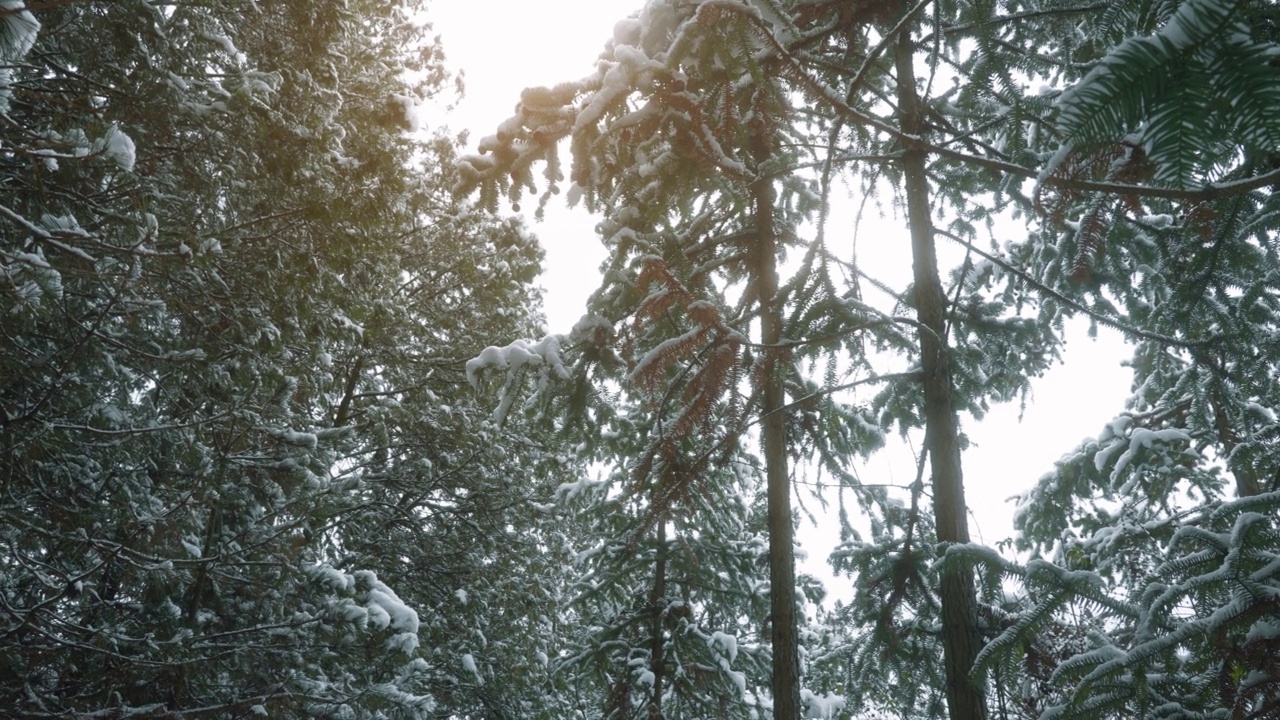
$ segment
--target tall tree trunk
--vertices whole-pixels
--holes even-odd
[[[759,297],[762,343],[767,346],[762,353],[760,376],[762,384],[762,438],[767,480],[771,616],[773,718],[777,720],[799,720],[801,716],[793,539],[784,411],[785,395],[779,363],[782,317],[777,293],[778,283],[776,264],[776,230],[774,220],[774,190],[770,178],[762,177],[752,185],[754,220],[757,236],[754,278]],[[753,136],[753,154],[758,168],[771,154],[769,134],[759,126]]]
[[[945,543],[968,543],[969,538],[958,437],[958,421],[953,403],[945,325],[946,299],[939,276],[931,217],[925,151],[908,141],[901,163],[903,169],[913,257],[914,287],[921,351],[924,404],[937,539]],[[977,622],[977,603],[972,569],[957,568],[944,571],[940,578],[944,660],[947,683],[946,693],[950,720],[986,720],[984,689],[969,676],[982,641]],[[897,96],[902,131],[912,137],[920,137],[923,130],[921,102],[916,92],[913,51],[907,31],[903,31],[896,45]]]

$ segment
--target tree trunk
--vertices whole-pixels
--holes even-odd
[[[903,170],[913,256],[914,289],[920,340],[926,427],[937,537],[941,543],[968,543],[969,538],[958,437],[958,421],[953,402],[945,326],[946,300],[939,276],[930,211],[930,203],[924,149],[908,142],[900,165]],[[984,688],[969,676],[982,641],[977,622],[977,605],[972,569],[956,568],[941,573],[940,590],[947,703],[950,720],[986,720]],[[897,96],[903,133],[919,138],[923,129],[921,102],[916,92],[913,51],[906,31],[896,41]]]
[[[767,480],[771,617],[773,716],[775,720],[799,720],[801,716],[793,539],[784,411],[785,395],[779,363],[782,317],[777,296],[776,233],[774,222],[774,190],[770,179],[762,177],[752,185],[754,220],[757,236],[754,281],[759,297],[762,343],[767,346],[762,352],[760,379],[762,383],[762,438]],[[758,128],[753,137],[753,153],[758,166],[770,157],[771,149],[764,128]]]
[[[664,717],[662,709],[662,696],[666,671],[664,650],[665,644],[666,574],[667,551],[666,522],[660,521],[656,533],[657,544],[654,583],[650,593],[651,624],[650,670],[654,677],[650,702],[647,716],[649,720],[662,720]]]

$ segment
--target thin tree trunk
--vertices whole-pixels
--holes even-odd
[[[655,571],[654,582],[649,599],[652,614],[651,627],[650,670],[654,677],[651,697],[648,709],[648,720],[660,720],[664,717],[662,709],[662,698],[666,671],[664,650],[665,646],[665,613],[667,545],[665,521],[658,523]]]
[[[958,436],[958,419],[953,403],[945,325],[946,299],[939,276],[931,217],[924,149],[907,143],[902,160],[913,256],[914,288],[920,339],[926,426],[937,537],[943,543],[968,543],[969,537]],[[940,579],[944,660],[947,684],[946,693],[950,720],[986,720],[984,689],[969,676],[982,641],[977,622],[977,605],[972,569],[956,568],[943,572]],[[897,93],[902,131],[917,138],[923,130],[921,103],[916,91],[913,52],[909,37],[904,31],[896,46]]]
[[[762,437],[767,480],[771,616],[773,716],[775,720],[799,720],[801,716],[793,539],[784,411],[785,395],[778,363],[782,330],[782,317],[777,296],[776,231],[774,220],[774,191],[770,178],[761,178],[752,185],[754,220],[757,237],[754,278],[759,297],[762,341],[767,347],[762,354],[760,377],[762,384]],[[753,153],[758,165],[768,159],[771,151],[765,131],[760,127],[754,136]]]

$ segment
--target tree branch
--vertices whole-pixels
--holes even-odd
[[[1127,335],[1176,347],[1193,348],[1199,347],[1218,341],[1222,336],[1214,336],[1200,340],[1183,340],[1139,329],[1093,310],[1042,283],[1023,270],[977,247],[960,237],[943,229],[935,228],[934,232],[953,241],[1014,275],[1040,293],[1053,299],[1076,311],[1084,314],[1097,322]]]

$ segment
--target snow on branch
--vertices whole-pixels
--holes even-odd
[[[518,340],[504,347],[490,346],[466,363],[466,377],[471,386],[479,391],[480,374],[487,370],[506,370],[506,380],[500,392],[499,404],[492,416],[493,422],[500,424],[504,421],[516,397],[516,390],[520,379],[526,369],[537,368],[538,377],[534,398],[548,387],[552,376],[562,380],[570,379],[570,374],[561,357],[562,334],[551,334],[534,343],[526,340]]]
[[[387,649],[411,656],[419,645],[420,620],[416,611],[405,603],[391,588],[381,581],[373,571],[363,570],[347,573],[337,569],[326,563],[321,563],[305,568],[312,581],[346,596],[338,607],[338,612],[348,621],[377,630],[388,630],[393,632],[384,645]]]

